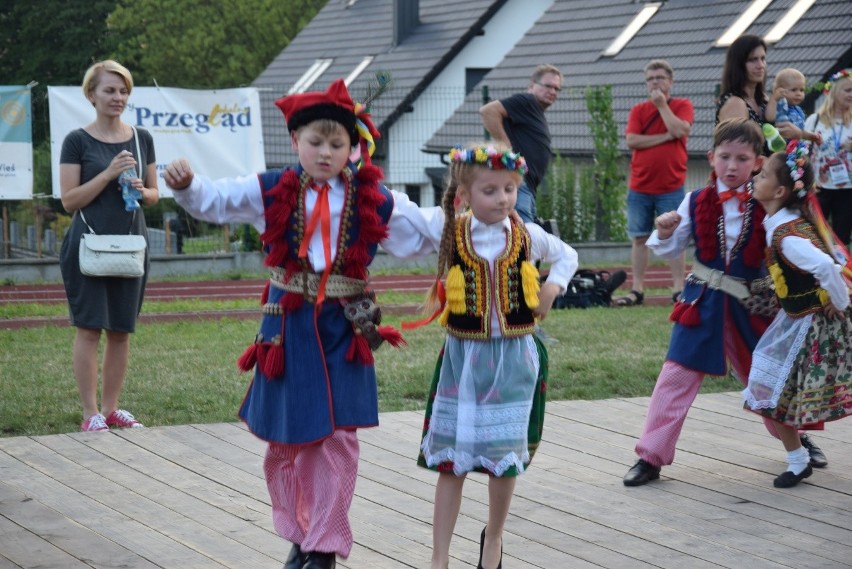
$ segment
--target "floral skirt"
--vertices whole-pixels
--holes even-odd
[[[828,318],[821,312],[814,314],[803,343],[795,348],[796,355],[775,407],[763,409],[752,409],[767,417],[794,428],[801,428],[815,423],[837,420],[852,414],[852,306],[845,311],[846,319]]]
[[[489,342],[479,342],[487,361],[478,361],[467,352],[463,368],[453,372],[453,364],[446,360],[459,359],[461,353],[449,354],[462,348],[457,342],[475,342],[450,338],[439,356],[431,384],[426,409],[421,448],[417,461],[418,466],[440,472],[453,472],[458,476],[470,471],[486,473],[495,476],[517,476],[529,465],[541,440],[544,421],[548,364],[546,348],[536,337],[528,336],[514,339],[494,339]],[[468,377],[486,369],[477,388],[476,405],[465,404],[465,384],[476,379]],[[510,355],[506,360],[494,361],[494,353],[516,355],[514,360]],[[483,391],[481,382],[485,377],[491,385]],[[511,349],[504,350],[504,343],[511,344]],[[517,358],[533,360],[520,362]]]

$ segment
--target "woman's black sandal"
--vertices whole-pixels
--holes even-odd
[[[616,306],[624,307],[629,306],[638,306],[643,304],[644,300],[644,295],[641,291],[631,290],[626,296],[615,299],[614,304]]]

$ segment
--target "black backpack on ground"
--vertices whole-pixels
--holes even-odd
[[[599,271],[584,269],[578,269],[568,286],[567,291],[555,300],[553,308],[586,308],[594,306],[610,306],[612,301],[612,293],[625,282],[627,276],[625,271],[621,270],[616,271],[612,274],[604,270]]]

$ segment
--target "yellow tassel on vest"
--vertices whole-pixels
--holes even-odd
[[[520,270],[524,297],[527,307],[533,310],[539,306],[539,299],[538,294],[540,289],[539,278],[539,273],[533,264],[528,261],[522,261]]]
[[[830,298],[828,291],[822,288],[818,288],[818,294],[817,292],[820,303],[823,307],[831,303]]]
[[[466,310],[465,305],[465,285],[463,273],[459,265],[455,265],[448,270],[446,282],[446,289],[447,307],[449,311],[455,314],[464,314]]]
[[[448,323],[450,310],[448,305],[443,310],[438,320],[438,321],[441,326],[446,327]]]
[[[768,271],[772,278],[776,293],[779,298],[786,298],[788,294],[788,288],[781,269],[777,263],[774,263],[768,266]]]

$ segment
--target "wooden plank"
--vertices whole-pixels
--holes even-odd
[[[136,554],[72,520],[47,507],[35,498],[0,480],[0,522],[5,519],[16,525],[18,529],[11,532],[0,531],[0,551],[12,552],[6,546],[10,540],[14,540],[28,555],[18,559],[22,562],[32,558],[33,554],[49,559],[45,551],[52,551],[47,545],[33,544],[34,540],[45,540],[59,552],[63,552],[66,558],[61,562],[57,562],[56,566],[77,567],[76,559],[85,559],[90,563],[105,567],[132,567],[141,569],[157,567]]]
[[[19,565],[14,563],[9,559],[2,554],[4,553],[0,553],[0,569],[24,569]],[[0,544],[1,546],[4,540],[0,540]],[[0,534],[1,535],[5,537],[5,534]],[[10,541],[12,536],[9,536]]]
[[[216,541],[219,534],[247,546],[241,556],[233,559],[247,565],[264,564],[275,553],[286,555],[286,551],[271,526],[256,508],[252,508],[245,496],[211,484],[207,480],[181,470],[174,465],[130,444],[119,437],[100,437],[95,444],[83,445],[69,437],[49,437],[42,443],[59,455],[87,469],[98,467],[109,472],[111,481],[130,492],[145,496],[163,508],[179,516],[178,521],[186,517],[209,529],[208,534]],[[136,450],[136,459],[125,461],[114,458],[117,454],[113,443]],[[231,555],[240,555],[241,546],[227,547]],[[141,469],[131,468],[128,464],[144,464],[151,465]],[[181,484],[173,484],[177,479]]]
[[[46,447],[29,438],[17,438],[4,445],[5,451],[77,493],[79,502],[85,502],[89,508],[97,509],[101,517],[82,518],[87,527],[94,529],[104,523],[132,524],[140,526],[128,539],[136,540],[141,536],[152,541],[141,546],[153,548],[158,559],[164,559],[163,565],[202,567],[229,566],[227,562],[248,559],[258,563],[257,567],[269,566],[269,558],[245,548],[223,535],[209,530],[197,522],[167,508],[148,498],[118,484],[95,470],[81,466],[52,452],[46,452]],[[91,444],[95,444],[99,437],[113,437],[112,433],[80,434],[71,436],[91,439]],[[56,509],[62,507],[59,503],[65,496],[57,496],[50,506]],[[167,549],[173,552],[164,558],[160,549],[169,541]],[[114,541],[118,541],[117,537],[111,536]]]
[[[740,409],[738,393],[700,395],[687,420],[674,464],[665,468],[661,480],[642,488],[625,488],[620,479],[635,459],[633,448],[644,421],[648,398],[549,402],[543,442],[529,471],[519,478],[504,536],[506,566],[518,569],[615,567],[664,568],[743,567],[769,569],[791,566],[807,569],[848,567],[852,552],[852,524],[848,513],[852,497],[852,422],[831,423],[825,432],[815,434],[832,464],[792,490],[772,489],[771,480],[784,460],[758,418]],[[93,540],[159,567],[279,567],[290,547],[271,528],[271,510],[261,467],[266,446],[238,422],[0,440],[0,569],[41,566],[115,566],[147,567],[130,561],[90,560],[84,554]],[[360,430],[361,457],[351,517],[355,542],[350,559],[337,561],[341,569],[425,568],[431,555],[431,523],[436,473],[415,466],[423,419],[422,410],[382,414],[379,428]],[[476,565],[480,532],[488,517],[487,476],[469,475],[451,546],[452,566]],[[8,555],[7,538],[36,540],[25,563]],[[69,563],[49,561],[58,552],[73,560]]]
[[[0,563],[0,567],[59,567],[71,569],[85,569],[91,566],[80,561],[72,555],[57,547],[49,541],[18,525],[0,514]]]
[[[68,489],[64,484],[34,468],[28,467],[8,453],[12,447],[20,448],[25,438],[0,439],[4,452],[0,452],[0,471],[3,475],[4,482],[31,496],[37,496],[40,503],[62,515],[86,527],[97,526],[97,532],[105,538],[118,544],[146,559],[161,559],[174,566],[196,567],[200,569],[204,567],[188,549],[167,539],[140,523],[127,517],[123,514]],[[36,556],[31,564],[37,565],[39,560]],[[207,567],[216,565],[208,563]]]

